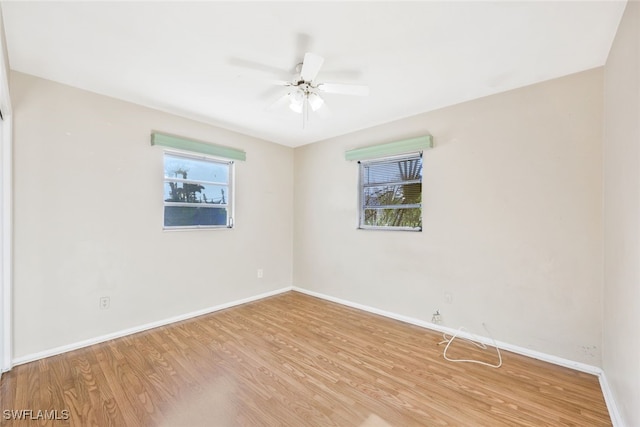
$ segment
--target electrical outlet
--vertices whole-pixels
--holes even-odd
[[[442,321],[442,316],[439,311],[440,310],[436,310],[433,315],[432,318],[432,323],[436,324],[440,324]]]
[[[261,277],[262,279],[264,275],[263,268],[262,270],[261,268],[257,270],[257,278],[261,279]]]
[[[100,297],[99,301],[99,305],[100,309],[108,309],[110,306],[110,297],[106,296],[107,297]]]
[[[451,304],[453,299],[452,296],[452,294],[448,292],[447,291],[444,295],[444,302],[448,304]]]

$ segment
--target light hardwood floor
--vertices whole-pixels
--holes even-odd
[[[0,426],[50,425],[55,426],[164,426],[170,427],[227,426],[355,426],[359,427],[458,426],[611,426],[597,377],[503,351],[503,366],[498,370],[474,364],[448,362],[442,358],[441,334],[294,292],[281,295],[23,365],[3,375],[0,385]],[[38,410],[57,411],[59,419],[69,410],[69,419],[48,422],[5,420],[5,410],[31,409],[36,419]],[[480,350],[461,341],[452,345],[452,357],[477,357],[494,363],[495,349]]]

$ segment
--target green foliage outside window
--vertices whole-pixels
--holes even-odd
[[[422,159],[419,155],[408,158],[366,162],[361,163],[361,226],[376,228],[396,228],[420,230],[422,225],[421,199],[422,195]]]

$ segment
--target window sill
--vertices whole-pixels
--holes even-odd
[[[223,226],[186,226],[184,227],[163,227],[162,230],[164,232],[175,232],[194,231],[198,231],[221,230],[231,230],[235,227]]]

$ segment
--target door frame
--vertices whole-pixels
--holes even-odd
[[[0,347],[0,374],[11,369],[12,365],[12,321],[13,247],[13,221],[12,217],[13,211],[13,152],[12,129],[13,114],[9,91],[9,65],[2,12],[0,7],[0,108],[3,118],[0,139],[0,231],[1,235],[0,242],[0,306],[2,310],[0,317],[0,340],[2,340]]]
[[[1,232],[2,238],[0,251],[1,255],[0,263],[1,267],[0,288],[1,292],[0,299],[2,306],[2,312],[0,336],[2,340],[0,347],[2,351],[0,355],[0,372],[9,371],[12,366],[12,297],[12,186],[11,179],[12,175],[11,116],[3,114],[3,121],[1,127],[1,159],[0,170],[2,183],[1,194]]]

